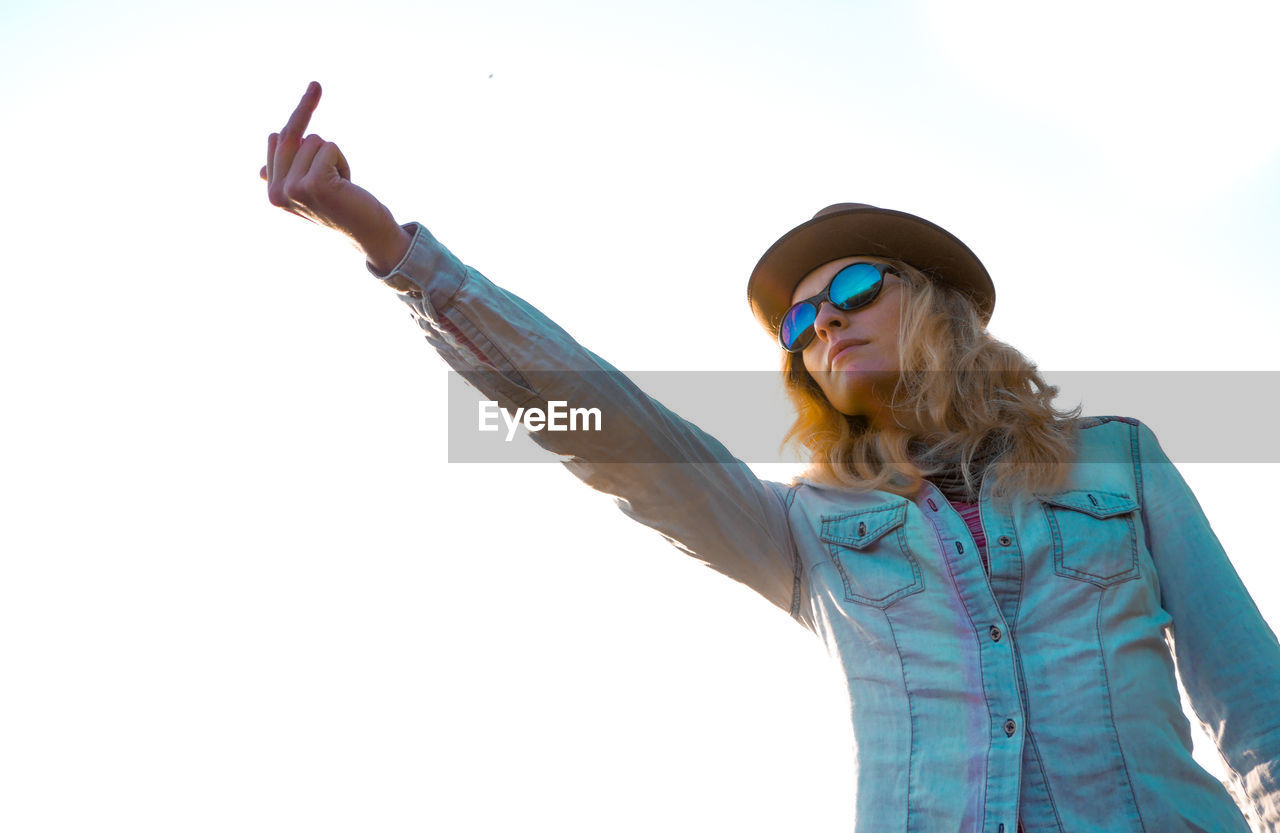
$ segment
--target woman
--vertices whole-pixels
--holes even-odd
[[[618,497],[622,509],[723,573],[750,586],[823,638],[847,671],[857,752],[858,831],[1216,831],[1247,831],[1246,811],[1262,830],[1280,831],[1280,647],[1236,575],[1189,490],[1148,429],[1127,417],[1082,419],[1052,410],[1053,391],[1022,356],[985,333],[995,296],[989,275],[970,250],[945,230],[912,215],[855,204],[834,205],[785,235],[765,253],[747,285],[753,311],[784,349],[786,382],[799,411],[792,435],[813,453],[813,471],[790,484],[762,481],[713,439],[660,405],[534,309],[464,265],[418,224],[399,226],[382,204],[352,182],[338,147],[304,131],[321,93],[313,83],[281,133],[270,136],[264,177],[273,204],[345,233],[364,251],[371,271],[400,293],[437,351],[484,392],[510,410],[561,401],[603,406],[604,430],[533,434],[587,484]],[[1187,720],[1181,711],[1170,641],[1190,697],[1230,766],[1236,798],[1193,761]]]

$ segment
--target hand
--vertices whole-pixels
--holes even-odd
[[[321,85],[312,81],[282,131],[269,135],[267,161],[259,176],[268,182],[268,196],[271,204],[323,226],[337,230],[350,239],[380,272],[389,273],[409,248],[411,238],[396,222],[390,211],[370,193],[350,181],[350,167],[337,145],[314,134],[303,136],[321,95]]]

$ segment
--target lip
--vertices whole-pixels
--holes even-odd
[[[853,339],[843,339],[832,344],[828,351],[828,368],[833,367],[835,362],[839,357],[841,353],[848,349],[864,345],[870,342],[865,340]]]

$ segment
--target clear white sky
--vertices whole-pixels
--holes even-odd
[[[354,174],[404,221],[421,220],[462,257],[543,309],[623,370],[774,369],[778,359],[743,302],[745,278],[764,247],[824,204],[853,200],[909,211],[940,222],[970,244],[993,272],[1000,299],[991,329],[1050,370],[1279,370],[1274,244],[1280,211],[1275,3],[1080,2],[1046,11],[1018,2],[284,3],[8,2],[0,9],[1,346],[5,355],[0,540],[0,826],[7,831],[704,830],[849,830],[852,751],[840,676],[815,639],[756,596],[686,559],[553,465],[448,465],[442,419],[446,373],[403,307],[343,241],[269,206],[257,174],[267,144],[312,78],[326,86],[312,129],[342,145]],[[1275,463],[1182,466],[1273,628],[1280,622],[1280,584],[1267,488],[1280,473]],[[1197,416],[1206,435],[1268,431],[1269,408],[1240,413],[1187,376],[1169,373],[1170,408],[1122,407],[1151,423]],[[1081,390],[1089,413],[1122,410],[1104,396]]]

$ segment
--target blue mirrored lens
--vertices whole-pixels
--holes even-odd
[[[784,317],[779,332],[780,340],[784,348],[788,350],[793,350],[800,347],[807,334],[812,333],[812,327],[816,319],[816,308],[808,303],[801,303],[791,308]]]
[[[883,280],[880,270],[874,265],[867,263],[856,263],[842,269],[833,279],[829,289],[829,296],[832,304],[845,310],[852,310],[865,305],[875,298],[878,293]]]

